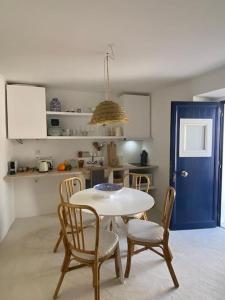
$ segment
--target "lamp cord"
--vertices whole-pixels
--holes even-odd
[[[109,58],[114,59],[115,57],[115,55],[113,49],[113,44],[108,44],[108,46],[104,60],[104,74],[105,90],[105,98],[106,100],[110,100],[109,98],[110,94],[110,90],[109,75]]]

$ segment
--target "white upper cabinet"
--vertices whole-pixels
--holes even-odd
[[[150,137],[150,96],[136,95],[130,95],[126,94],[121,96],[123,103],[124,108],[126,113],[128,117],[128,121],[124,126],[124,137],[126,138],[141,139],[145,139]]]
[[[7,103],[8,125],[8,139],[39,139],[47,137],[46,118],[46,101],[45,88],[41,87],[30,86],[22,85],[7,85]]]

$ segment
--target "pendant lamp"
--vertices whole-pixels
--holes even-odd
[[[107,51],[104,61],[104,67],[106,64],[106,73],[105,77],[106,81],[105,86],[105,100],[99,103],[96,107],[91,120],[89,124],[96,124],[105,125],[110,124],[127,122],[128,120],[123,108],[118,104],[120,103],[115,102],[110,99],[110,95],[109,74],[109,58],[113,56],[111,56],[109,51]],[[112,46],[110,44],[109,46],[111,49],[113,54]]]

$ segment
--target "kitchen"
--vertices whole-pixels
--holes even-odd
[[[150,97],[147,95],[125,95],[116,97],[123,106],[125,103],[125,110],[128,115],[130,122],[124,125],[119,124],[120,132],[120,136],[108,136],[108,131],[110,126],[89,125],[92,113],[87,113],[88,110],[93,109],[101,100],[103,96],[101,93],[80,92],[56,88],[46,88],[44,95],[38,99],[42,103],[41,107],[40,116],[37,116],[40,105],[36,109],[36,119],[41,121],[36,121],[36,129],[33,112],[35,103],[29,106],[20,104],[15,108],[16,102],[18,98],[18,92],[15,100],[12,96],[14,116],[8,118],[8,122],[12,121],[11,130],[8,134],[14,138],[9,140],[12,145],[13,150],[12,160],[17,162],[17,170],[37,167],[37,162],[41,159],[46,159],[52,161],[52,168],[56,170],[58,165],[68,161],[73,167],[73,171],[50,171],[47,174],[43,173],[38,174],[30,171],[26,172],[19,172],[15,175],[8,175],[5,179],[13,182],[14,194],[16,195],[15,208],[16,217],[18,218],[50,213],[55,212],[59,201],[58,190],[57,188],[60,181],[64,178],[79,175],[85,180],[88,176],[91,160],[93,155],[95,159],[102,161],[104,166],[108,168],[108,159],[107,146],[112,142],[117,146],[116,155],[118,159],[113,167],[126,173],[129,169],[133,170],[138,168],[135,166],[129,165],[129,163],[139,163],[141,158],[140,155],[144,148],[148,153],[148,162],[143,163],[152,166],[148,167],[144,166],[142,172],[147,172],[151,175],[157,173],[157,163],[151,161],[150,152],[144,145],[144,141],[150,140]],[[87,136],[81,136],[76,132],[76,136],[47,136],[49,129],[51,119],[57,119],[63,129],[75,129],[86,128],[90,131]],[[7,87],[22,88],[25,94],[35,92],[40,87],[13,85]],[[61,105],[61,112],[50,111],[50,102],[56,97]],[[103,148],[99,153],[93,145],[94,142],[101,144],[103,143]],[[78,165],[79,160],[85,161],[83,171],[81,172]],[[109,182],[113,182],[113,173],[108,170],[107,175]],[[68,116],[66,110],[79,109],[81,116],[78,113],[68,112]],[[86,157],[79,158],[79,152],[83,152]],[[142,109],[136,110],[140,105],[142,102]],[[32,123],[32,126],[27,126],[27,122]],[[96,131],[95,136],[93,136],[92,130]],[[20,128],[21,119],[24,119]],[[154,187],[152,187],[152,193],[154,193]],[[152,185],[154,180],[152,175]],[[37,99],[34,95],[33,99]],[[66,112],[64,116],[62,112]],[[118,124],[114,126],[118,128]]]
[[[97,1],[34,1],[30,0],[14,1],[2,0],[0,12],[1,25],[0,70],[0,282],[1,298],[5,300],[42,300],[55,298],[62,299],[119,299],[224,299],[225,230],[220,227],[220,202],[224,195],[224,189],[220,198],[221,150],[220,133],[224,104],[211,97],[210,93],[224,88],[225,77],[224,52],[225,4],[223,0],[157,1],[151,0]],[[102,227],[112,239],[106,248],[112,259],[106,260],[101,269],[100,280],[96,264],[92,269],[84,267],[70,272],[67,255],[72,248],[68,244],[73,230],[67,231],[61,207],[72,208],[79,205],[89,205],[98,213],[94,227],[86,229],[89,233],[95,227],[97,234]],[[97,106],[105,100],[112,100],[125,110],[129,122],[106,126],[90,124]],[[147,176],[151,187],[144,192],[134,185],[126,186],[126,175],[137,172]],[[65,182],[71,182],[76,189],[75,193],[64,198],[61,188]],[[89,189],[97,177],[106,189],[105,181],[118,190],[99,190],[99,186]],[[73,175],[83,183],[80,191],[73,181]],[[98,264],[103,243],[101,238],[100,247],[95,251]],[[110,83],[107,74],[107,59],[110,55]],[[151,252],[151,241],[156,248]],[[140,187],[149,186],[144,181]],[[183,124],[179,119],[187,119]]]

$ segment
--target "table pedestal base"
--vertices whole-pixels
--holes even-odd
[[[109,230],[111,229],[110,227],[112,226],[112,231],[118,234],[118,229],[119,227],[117,223],[116,222],[116,217],[112,216],[108,217],[109,216],[103,218],[101,222],[101,226],[105,229]],[[118,242],[117,250],[117,254],[118,264],[120,276],[120,281],[123,285],[124,281],[124,273],[122,263],[120,251],[120,247]]]

